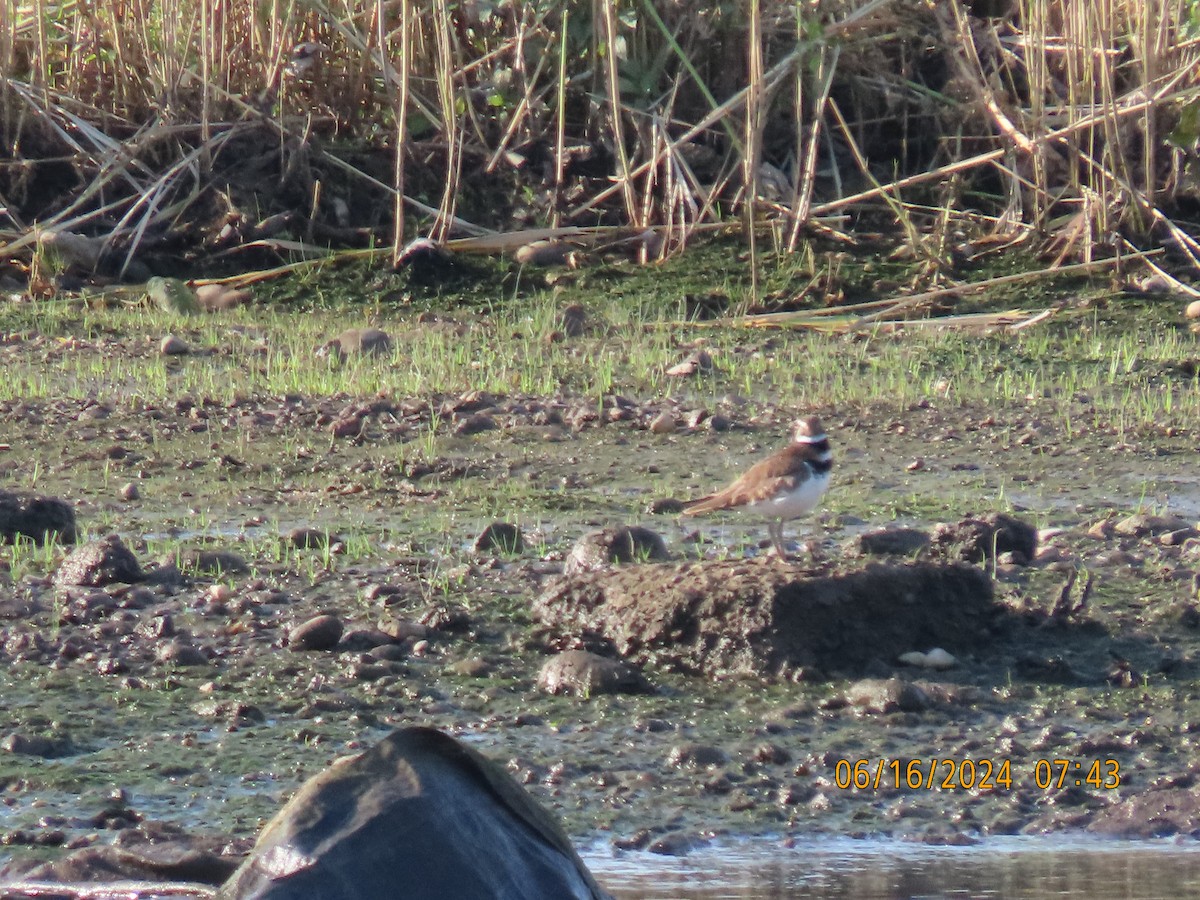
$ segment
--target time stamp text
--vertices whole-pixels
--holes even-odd
[[[1011,790],[1016,785],[1031,783],[1041,790],[1054,790],[1075,787],[1111,790],[1120,787],[1122,775],[1119,761],[1111,758],[1078,759],[1062,758],[1039,758],[1015,762],[1010,759],[930,758],[874,758],[840,759],[834,763],[834,784],[838,789],[877,790],[884,789],[937,790]]]

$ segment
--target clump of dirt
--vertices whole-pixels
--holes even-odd
[[[960,559],[971,562],[980,562],[986,559],[994,559],[1008,552],[1022,564],[1028,564],[1037,554],[1037,530],[1032,526],[1014,517],[1001,513],[992,513],[979,517],[967,517],[956,523],[940,523],[934,530],[931,543],[935,553],[946,559]]]
[[[77,535],[75,512],[66,501],[57,498],[0,490],[0,543],[10,543],[22,536],[39,543],[47,539],[55,538],[64,543],[73,543]]]
[[[958,564],[917,563],[896,565],[873,564],[859,570],[814,574],[767,559],[671,565],[647,565],[569,575],[552,583],[534,604],[535,615],[558,632],[605,638],[622,657],[679,671],[712,675],[793,671],[858,674],[909,649],[941,646],[955,653],[973,649],[989,640],[1005,610],[994,602],[991,582],[979,568]]]

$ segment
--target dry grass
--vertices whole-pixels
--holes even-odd
[[[896,229],[935,273],[948,267],[963,237],[1035,245],[1053,263],[1111,257],[1153,244],[1166,247],[1177,262],[1197,267],[1200,247],[1177,217],[1200,201],[1195,153],[1200,130],[1200,12],[1195,0],[1020,0],[955,4],[926,0],[819,0],[808,5],[752,0],[735,10],[691,0],[566,3],[312,0],[222,4],[101,0],[97,3],[0,0],[0,125],[6,158],[0,161],[0,233],[4,256],[27,271],[42,231],[72,231],[102,240],[101,257],[127,276],[138,254],[178,242],[212,252],[284,232],[307,243],[400,246],[417,231],[438,239],[545,225],[622,225],[659,228],[662,254],[679,250],[698,224],[741,217],[751,238],[768,226],[776,243],[795,248],[807,232],[848,236],[852,220]]]

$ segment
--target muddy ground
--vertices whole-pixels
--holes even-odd
[[[883,834],[954,843],[992,835],[1080,829],[1132,835],[1198,833],[1195,736],[1200,729],[1200,538],[1200,430],[1065,427],[1047,398],[995,409],[936,396],[905,409],[868,401],[849,409],[745,399],[708,388],[704,396],[605,398],[461,394],[413,397],[250,396],[227,402],[191,394],[168,400],[69,397],[61,399],[2,401],[0,466],[3,484],[69,500],[85,538],[118,533],[148,573],[178,566],[183,575],[97,588],[55,586],[63,551],[7,548],[0,588],[0,858],[14,869],[159,822],[228,839],[237,853],[301,781],[403,724],[428,724],[464,737],[507,768],[581,840],[679,853],[716,835]],[[912,669],[897,657],[929,646],[891,646],[892,629],[846,673],[819,666],[709,675],[647,663],[648,692],[581,697],[540,692],[538,672],[555,651],[585,644],[533,615],[536,599],[559,588],[565,557],[588,530],[637,523],[661,534],[674,561],[729,561],[827,574],[861,570],[860,534],[883,525],[923,527],[1006,510],[1042,531],[1037,557],[978,561],[1006,624],[956,648],[951,669]],[[819,513],[784,530],[799,545],[795,562],[768,560],[762,524],[732,516],[680,521],[663,498],[700,496],[779,444],[800,411],[824,417],[835,455],[834,482]],[[7,335],[5,365],[38,366],[52,379],[62,341],[27,330]],[[79,341],[68,352],[107,358],[151,353],[143,336]],[[476,537],[494,520],[519,524],[525,546],[513,553],[473,548]],[[320,615],[336,616],[342,636],[317,635],[308,651],[292,630]],[[687,416],[698,407],[725,417],[721,429]],[[230,553],[217,573],[194,550]],[[354,406],[364,427],[334,434]],[[1126,520],[1140,510],[1184,521]],[[981,787],[985,771],[1003,771],[1008,779]],[[664,411],[678,426],[651,429]]]

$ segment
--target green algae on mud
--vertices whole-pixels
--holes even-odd
[[[834,336],[671,325],[685,305],[683,284],[607,273],[557,291],[540,288],[424,317],[397,298],[366,308],[330,297],[345,272],[298,284],[316,300],[187,321],[148,311],[11,304],[0,310],[4,372],[0,471],[8,484],[70,498],[88,535],[118,531],[143,559],[177,559],[190,546],[232,549],[248,559],[249,574],[198,578],[110,620],[72,621],[45,582],[61,558],[61,548],[8,547],[0,591],[35,611],[0,621],[0,687],[6,700],[0,733],[69,734],[75,752],[55,759],[0,753],[1,832],[31,834],[61,826],[71,839],[97,833],[90,820],[119,788],[139,813],[243,837],[251,835],[304,778],[402,724],[428,724],[471,737],[565,819],[572,833],[911,833],[943,828],[990,833],[1069,826],[1114,797],[1039,790],[1030,768],[1038,758],[1119,758],[1128,794],[1187,770],[1200,708],[1194,685],[1200,642],[1194,623],[1196,561],[1154,541],[1088,537],[1092,523],[1146,506],[1199,518],[1197,344],[1163,307],[1114,299],[1104,308],[1072,309],[1025,333]],[[944,679],[978,691],[974,704],[874,715],[840,705],[846,683],[739,679],[717,684],[651,671],[657,695],[576,700],[538,695],[534,683],[551,644],[532,622],[527,607],[584,530],[634,520],[659,530],[679,555],[756,553],[762,526],[733,517],[708,519],[696,530],[644,511],[653,499],[699,495],[778,443],[795,413],[816,409],[829,424],[837,468],[824,510],[800,527],[830,557],[863,528],[895,522],[920,525],[993,510],[1012,511],[1061,534],[1065,563],[1098,574],[1085,620],[1068,629],[1031,625],[1018,641],[963,660]],[[362,628],[439,608],[465,610],[468,625],[386,672],[357,652],[298,654],[283,645],[287,626],[327,610]],[[1012,758],[1021,777],[1011,792],[852,790],[835,783],[838,759]],[[165,616],[209,655],[207,666],[183,667],[144,659],[129,673],[105,667]],[[337,366],[312,354],[325,340],[368,317],[396,338],[392,357]],[[991,567],[1009,603],[1046,611],[1062,586],[1064,567]],[[499,560],[470,551],[471,539],[495,518],[520,523],[530,549]],[[331,436],[331,421],[383,392],[391,405],[351,440]],[[278,537],[294,525],[313,525],[342,536],[336,549],[297,550]],[[587,306],[591,331],[550,341],[558,308],[575,300]],[[713,374],[671,379],[664,370],[693,351],[698,338],[715,358]],[[479,401],[498,427],[476,434],[456,433],[462,410]],[[153,348],[168,328],[203,352],[167,362]],[[689,412],[721,412],[733,428],[687,427]],[[681,746],[719,749],[714,765],[689,764]],[[1114,658],[1128,662],[1129,686],[1109,685]],[[461,675],[453,664],[479,656],[483,674]],[[647,427],[664,412],[678,423],[667,435]],[[138,485],[138,500],[121,499],[124,482]],[[213,583],[229,587],[229,600],[212,600]]]
[[[127,396],[154,403],[188,394],[227,403],[249,394],[369,397],[381,391],[405,398],[475,390],[507,395],[562,393],[597,400],[620,392],[711,404],[732,391],[754,402],[837,406],[892,402],[896,410],[936,395],[963,403],[1019,403],[1050,390],[1054,416],[1085,426],[1116,419],[1128,427],[1154,422],[1165,427],[1195,414],[1195,339],[1184,330],[1171,300],[1150,302],[1094,293],[1080,309],[1078,278],[1019,288],[968,301],[973,309],[1012,303],[1066,306],[1052,321],[1019,333],[903,335],[867,332],[849,336],[720,327],[695,329],[685,324],[698,316],[697,296],[721,295],[721,312],[741,305],[747,272],[736,247],[721,243],[699,246],[661,267],[610,265],[547,276],[487,262],[495,277],[470,279],[468,294],[446,294],[438,286],[407,290],[403,278],[362,265],[330,266],[257,287],[261,304],[211,317],[174,317],[155,310],[90,309],[66,302],[7,306],[0,318],[17,343],[32,332],[44,337],[34,354],[13,351],[9,378],[0,388],[0,398]],[[392,333],[395,350],[385,365],[368,359],[345,365],[313,358],[313,351],[346,326],[366,319]],[[663,374],[701,340],[717,363],[713,376],[681,381]],[[571,340],[552,340],[558,312],[567,304],[581,304],[588,316],[585,333]],[[155,351],[156,338],[170,329],[200,351],[189,358],[165,360]],[[784,288],[798,279],[792,256],[767,272],[765,291],[792,297]],[[884,262],[838,265],[862,292]]]

